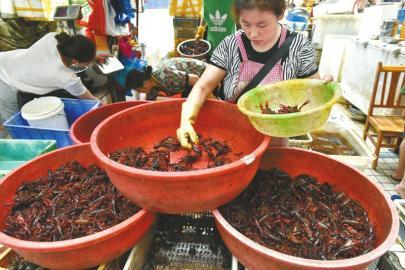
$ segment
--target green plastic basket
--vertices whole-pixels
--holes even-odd
[[[27,140],[5,139],[0,139],[0,179],[2,177],[13,169],[42,154],[57,149],[56,141],[52,140]]]
[[[290,137],[303,135],[321,127],[326,123],[333,105],[339,98],[341,93],[339,85],[335,83],[325,83],[321,80],[309,79],[298,79],[296,80],[290,80],[268,85],[261,86],[251,90],[241,96],[237,104],[240,111],[246,115],[254,127],[260,132],[266,135],[278,137]],[[267,100],[269,108],[276,109],[282,104],[293,106],[303,104],[308,98],[312,101],[302,108],[301,112],[285,114],[261,114],[260,105],[264,105]]]

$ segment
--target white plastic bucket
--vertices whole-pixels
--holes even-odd
[[[41,128],[60,129],[69,129],[69,127],[64,109],[64,104],[60,98],[51,96],[47,97],[37,98],[27,103],[22,107],[21,112],[21,116],[28,122],[30,126],[35,127]]]

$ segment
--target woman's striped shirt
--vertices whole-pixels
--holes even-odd
[[[223,93],[225,100],[233,100],[234,95],[238,84],[239,68],[241,60],[241,56],[236,39],[236,33],[226,37],[213,52],[209,63],[222,69],[227,72],[223,82]],[[292,79],[309,77],[319,71],[316,62],[314,50],[310,41],[301,34],[297,33],[290,47],[288,55],[282,59],[283,76],[285,80]],[[287,36],[292,33],[289,29]],[[246,36],[241,29],[242,35]],[[278,42],[274,45],[278,47]],[[249,55],[249,60],[252,60]]]

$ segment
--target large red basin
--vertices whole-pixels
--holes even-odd
[[[263,156],[260,167],[266,169],[277,167],[294,176],[304,173],[315,177],[322,182],[328,182],[358,201],[367,211],[371,222],[375,225],[377,237],[377,248],[367,254],[350,259],[332,261],[310,260],[284,254],[257,244],[240,233],[227,222],[218,210],[213,211],[217,227],[223,240],[234,256],[250,270],[311,270],[329,269],[352,270],[364,270],[374,260],[380,257],[392,246],[398,234],[399,226],[399,220],[394,206],[383,190],[370,180],[360,171],[319,153],[293,148],[271,148]]]
[[[96,109],[92,110],[81,116],[73,123],[70,129],[70,135],[74,143],[76,144],[89,142],[92,133],[97,126],[97,125],[110,116],[120,111],[139,105],[144,104],[150,101],[128,101],[126,102],[120,102],[102,106]]]
[[[70,240],[51,242],[42,242],[26,241],[17,239],[0,232],[0,242],[6,246],[11,248],[29,261],[46,268],[72,270],[89,268],[113,260],[135,245],[150,228],[155,219],[155,215],[143,209],[133,216],[123,222],[103,231],[91,235]],[[88,143],[79,145],[68,147],[43,155],[20,167],[3,178],[0,182],[0,196],[1,200],[0,209],[0,229],[4,229],[4,221],[17,188],[25,181],[37,178],[47,173],[48,169],[55,169],[67,162],[72,160],[76,160],[83,164],[87,165],[94,162],[95,159]]]
[[[204,136],[226,141],[235,153],[243,152],[242,157],[250,154],[254,157],[245,162],[240,159],[229,164],[220,167],[186,172],[160,172],[137,169],[120,164],[109,159],[107,155],[119,148],[130,146],[142,146],[147,151],[151,149],[154,144],[168,136],[176,136],[176,129],[179,128],[182,99],[169,100],[151,103],[131,108],[111,116],[100,124],[93,133],[91,140],[91,147],[97,158],[107,172],[114,185],[128,198],[140,206],[153,211],[167,213],[186,213],[203,211],[213,209],[231,200],[244,190],[251,181],[258,168],[263,153],[269,144],[270,138],[266,137],[255,130],[244,115],[240,113],[235,105],[219,101],[208,100],[203,107],[196,122],[195,130]]]

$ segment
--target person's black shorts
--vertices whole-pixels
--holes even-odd
[[[37,98],[45,96],[54,96],[62,98],[72,98],[77,99],[78,97],[72,95],[68,92],[66,90],[60,89],[61,90],[56,90],[51,92],[44,95],[39,95],[25,92],[19,91],[17,93],[17,99],[19,108],[21,109],[23,105],[24,105],[35,98]]]

